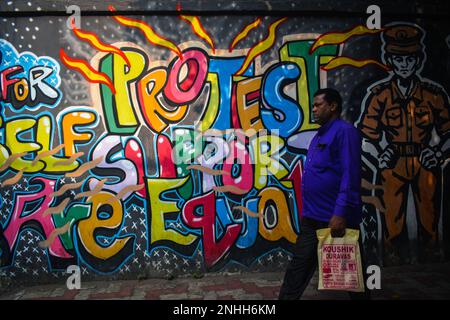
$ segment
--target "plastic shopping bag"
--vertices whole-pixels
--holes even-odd
[[[344,237],[336,238],[331,237],[331,228],[318,229],[316,233],[319,241],[318,248],[319,278],[319,290],[341,290],[359,292],[365,291],[362,269],[360,251],[358,240],[359,234],[359,230],[347,229]]]

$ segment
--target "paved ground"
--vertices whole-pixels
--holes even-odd
[[[46,285],[15,289],[0,296],[0,300],[37,299],[147,299],[155,300],[160,299],[167,300],[171,299],[226,300],[272,300],[277,298],[284,272],[271,273],[211,274],[198,279],[194,278],[179,277],[172,280],[160,279],[133,280],[123,281],[108,281],[82,282],[81,290],[68,290],[64,284],[54,285]],[[446,263],[383,268],[381,272],[381,290],[372,290],[372,300],[428,299],[450,299],[450,262]],[[317,273],[301,299],[310,300],[348,299],[348,295],[344,292],[324,291],[317,291]]]

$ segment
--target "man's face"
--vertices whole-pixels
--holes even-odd
[[[321,125],[322,125],[329,121],[336,111],[337,106],[334,102],[330,104],[324,99],[325,94],[322,94],[315,96],[313,102],[313,115],[314,121]]]
[[[394,73],[400,77],[404,79],[406,79],[410,77],[414,74],[417,69],[418,65],[418,60],[417,56],[413,55],[392,55],[390,58],[390,62],[393,68]]]

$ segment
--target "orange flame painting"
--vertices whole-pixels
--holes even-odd
[[[312,45],[309,52],[311,54],[318,48],[324,45],[340,44],[343,43],[350,38],[354,36],[369,34],[375,34],[384,30],[382,29],[369,29],[365,26],[359,25],[349,30],[342,32],[328,32],[323,34],[318,37]]]
[[[249,66],[250,64],[255,58],[271,48],[275,42],[275,32],[277,27],[282,23],[287,20],[287,18],[283,18],[276,21],[269,26],[269,34],[265,39],[258,43],[250,49],[245,60],[243,64],[236,74],[238,76],[242,75]]]
[[[119,15],[114,15],[113,18],[121,24],[127,26],[131,27],[136,28],[142,31],[149,42],[155,45],[167,48],[176,54],[177,54],[180,59],[182,59],[182,55],[181,51],[176,44],[166,39],[159,35],[153,30],[151,26],[140,20],[129,18],[124,17]],[[116,10],[111,4],[108,9],[112,12],[115,12]]]
[[[191,26],[195,34],[208,43],[212,49],[213,55],[215,52],[215,48],[214,43],[211,37],[204,28],[200,21],[198,17],[194,16],[180,15],[180,19],[181,19],[188,22]]]
[[[249,34],[250,31],[256,28],[261,24],[262,20],[263,19],[259,18],[258,19],[244,27],[236,36],[233,40],[229,48],[229,52],[232,52],[236,45]]]
[[[108,86],[109,90],[110,89],[114,95],[115,93],[115,89],[113,84],[109,77],[105,73],[97,71],[89,65],[86,61],[79,59],[72,58],[66,55],[66,54],[62,48],[60,50],[60,56],[61,60],[67,67],[78,71],[84,76],[86,80],[92,83],[102,83]]]
[[[117,54],[122,57],[128,66],[130,66],[130,62],[125,53],[118,48],[114,46],[105,43],[100,40],[94,33],[79,29],[77,29],[74,23],[73,17],[71,21],[72,30],[76,36],[80,39],[90,43],[93,47],[102,52],[109,52]]]
[[[378,61],[371,59],[363,59],[361,60],[355,59],[348,57],[341,56],[332,59],[325,65],[320,68],[326,71],[338,68],[338,67],[347,66],[351,66],[359,68],[361,68],[369,64],[374,64],[382,68],[387,71],[391,70],[388,66],[383,64]]]

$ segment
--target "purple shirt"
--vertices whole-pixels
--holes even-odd
[[[302,191],[303,207],[302,216],[311,218],[316,220],[328,222],[334,214],[347,218],[347,226],[357,226],[361,221],[362,210],[361,191],[361,137],[358,130],[349,123],[340,119],[336,119],[327,123],[321,127],[310,143],[304,167],[302,179]]]

